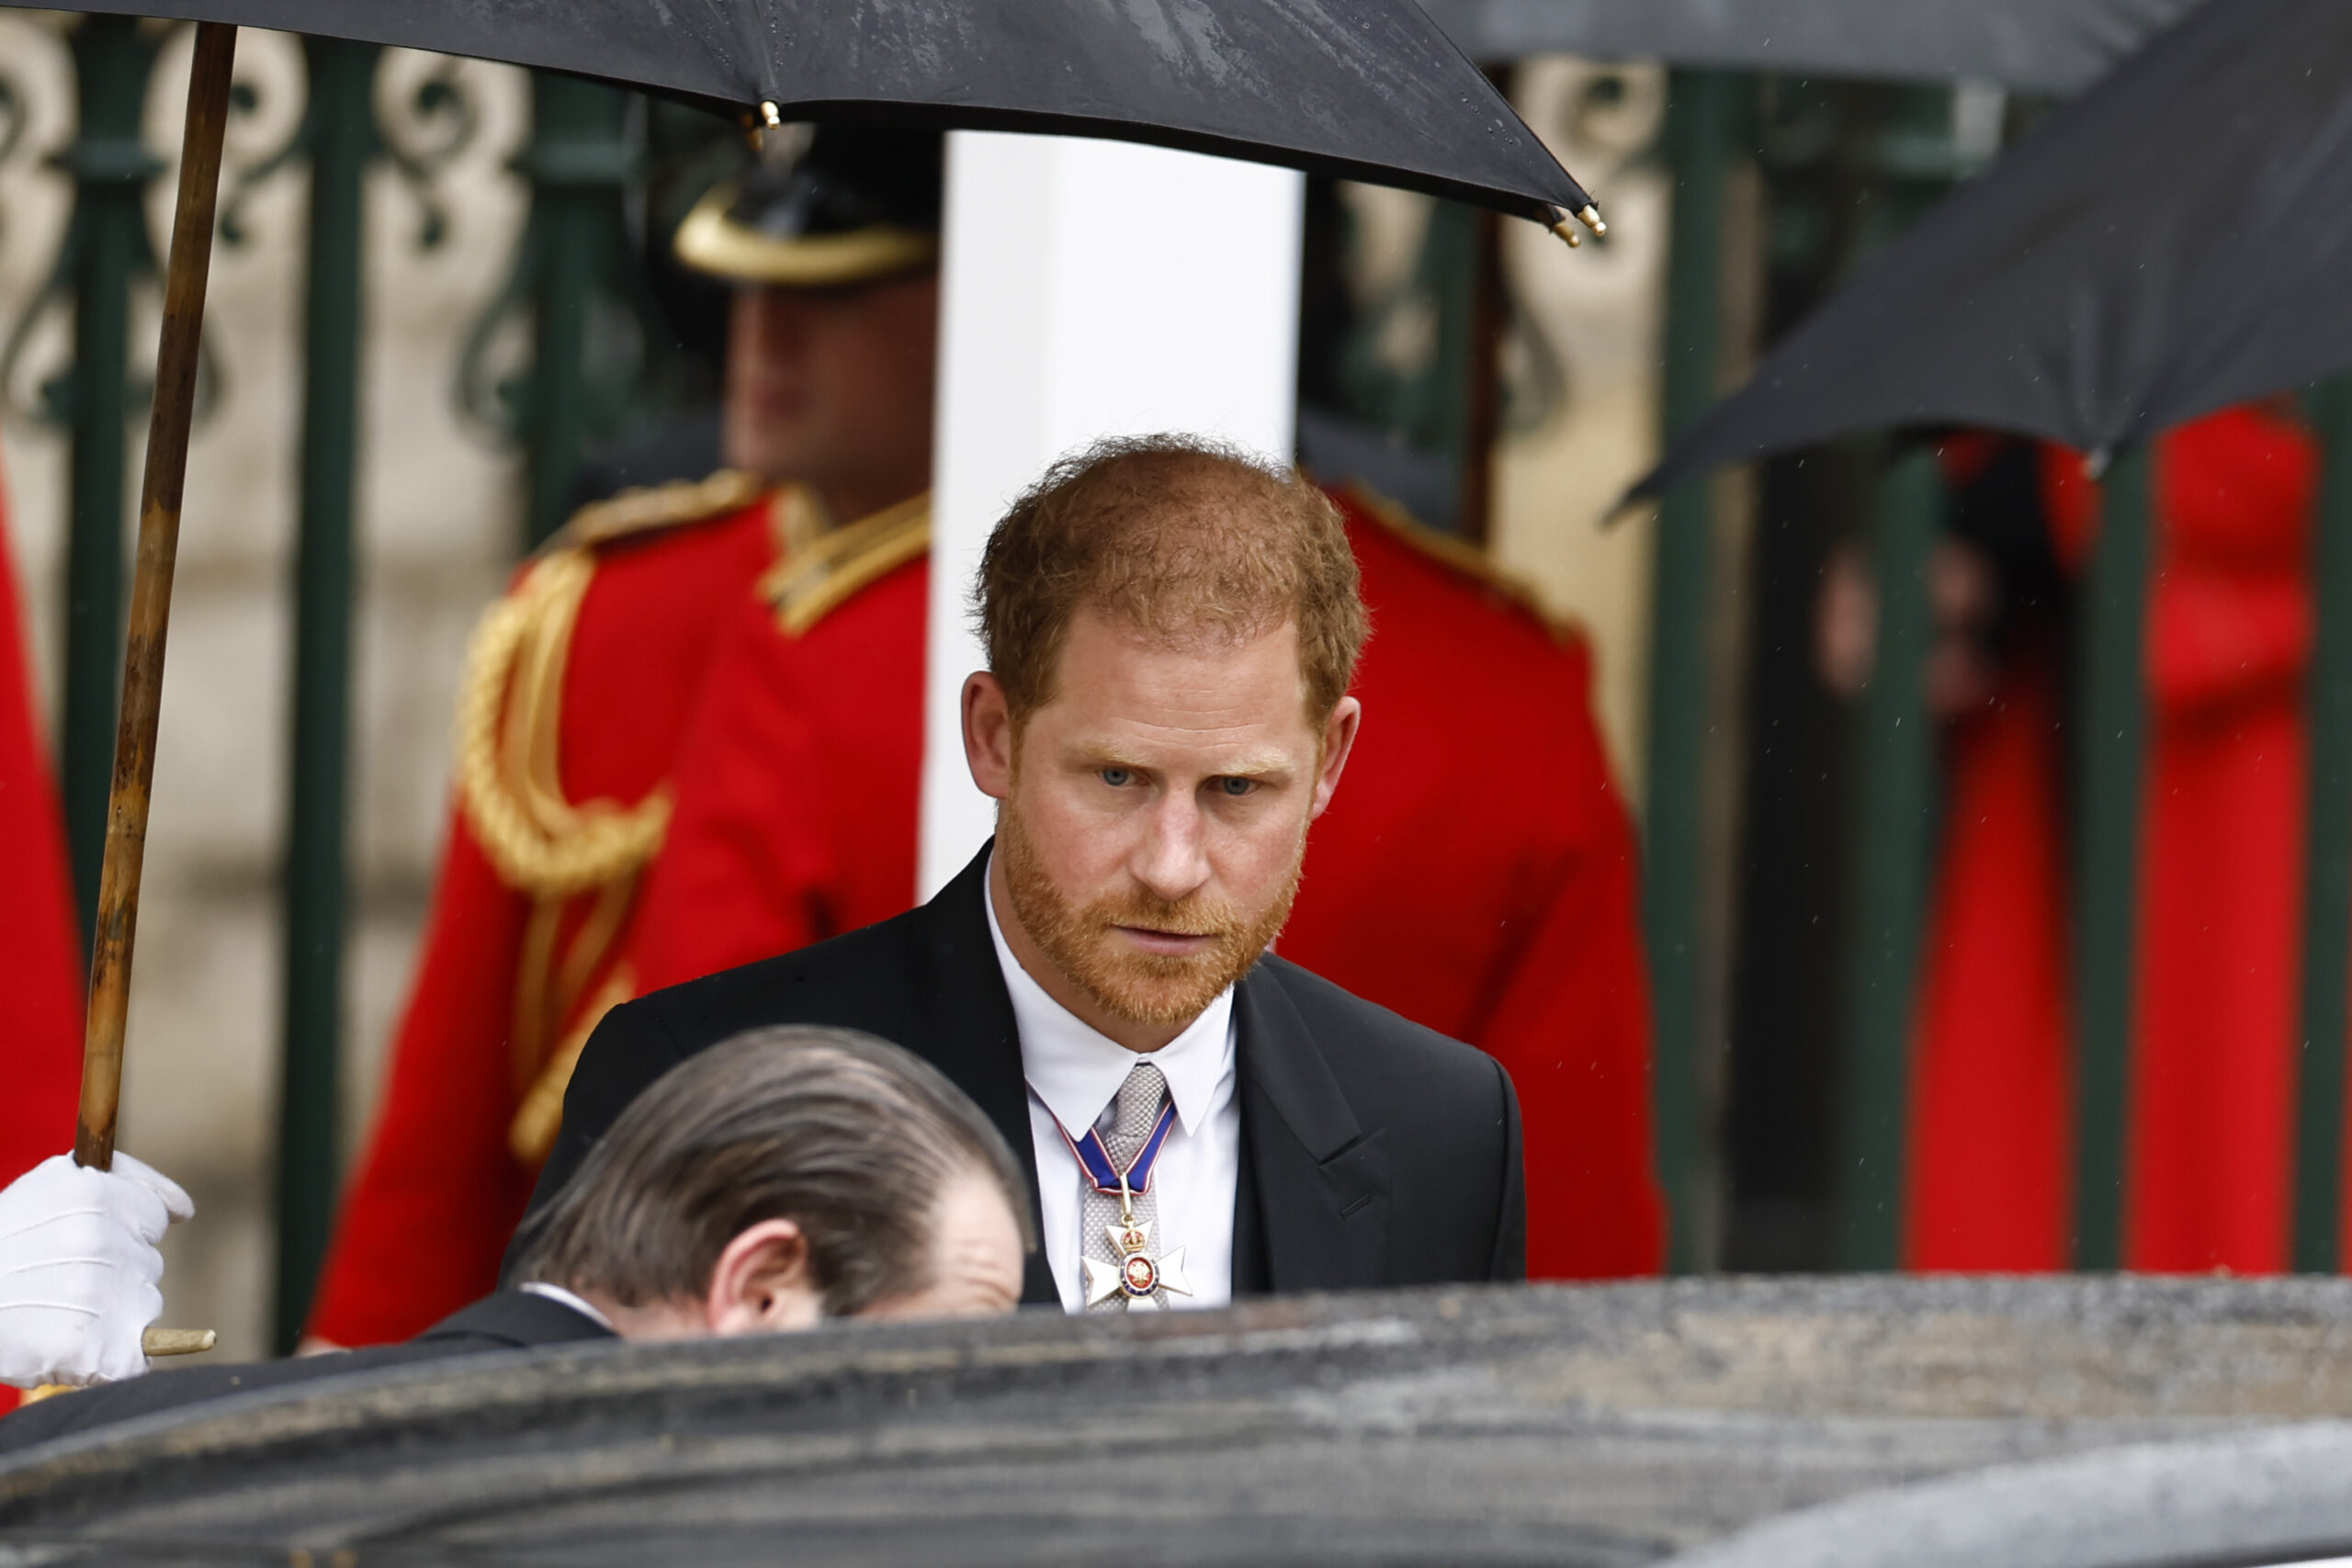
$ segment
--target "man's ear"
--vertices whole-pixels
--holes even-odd
[[[968,676],[962,692],[962,728],[968,766],[975,784],[983,794],[999,801],[1011,794],[1014,729],[1006,695],[1001,682],[991,672],[980,671]]]
[[[1362,704],[1353,695],[1343,697],[1333,710],[1323,733],[1321,758],[1309,819],[1318,818],[1329,807],[1335,795],[1359,728],[1362,716]]]
[[[821,1294],[812,1275],[807,1237],[794,1220],[779,1218],[761,1222],[738,1234],[726,1247],[713,1270],[703,1306],[709,1332],[719,1337],[802,1329],[814,1326],[821,1316]]]

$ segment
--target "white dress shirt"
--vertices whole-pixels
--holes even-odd
[[[1159,1207],[1153,1246],[1163,1256],[1182,1247],[1191,1296],[1167,1295],[1179,1307],[1220,1306],[1231,1299],[1233,1232],[1240,1145],[1232,988],[1226,989],[1176,1038],[1148,1056],[1166,1077],[1177,1118],[1155,1166],[1151,1187]],[[1091,1125],[1107,1130],[1119,1089],[1142,1056],[1103,1035],[1055,1001],[1013,955],[998,919],[991,882],[984,903],[996,954],[1009,991],[1022,1050],[1040,1191],[1042,1240],[1064,1307],[1073,1313],[1083,1311],[1082,1171],[1056,1122],[1078,1137]]]

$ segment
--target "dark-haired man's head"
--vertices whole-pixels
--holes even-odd
[[[1021,1168],[987,1118],[935,1069],[901,1049],[853,1031],[788,1026],[751,1032],[688,1058],[634,1100],[538,1220],[516,1265],[515,1277],[567,1288],[605,1314],[626,1338],[673,1338],[799,1329],[827,1318],[973,1316],[1010,1311],[1021,1295],[1023,1257],[1034,1242]]]
[[[975,602],[990,664],[963,693],[967,755],[979,788],[1001,801],[995,872],[1016,919],[1005,923],[1017,956],[1059,1002],[1105,1034],[1142,1052],[1165,1043],[1257,960],[1288,918],[1311,822],[1331,801],[1353,740],[1361,710],[1347,690],[1368,629],[1355,561],[1337,511],[1306,481],[1210,442],[1165,436],[1106,442],[1057,464],[1000,523],[986,551]]]

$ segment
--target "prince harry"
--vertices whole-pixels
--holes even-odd
[[[974,596],[990,664],[962,690],[963,739],[975,784],[1000,803],[998,837],[926,906],[826,943],[654,993],[609,1012],[582,1051],[537,1203],[554,1192],[632,1098],[678,1061],[749,1028],[789,1022],[857,1027],[910,1047],[971,1095],[1023,1158],[1044,1234],[1025,1278],[1023,1302],[1101,1312],[1216,1305],[1249,1294],[1515,1279],[1523,1274],[1524,1213],[1519,1117],[1511,1083],[1494,1060],[1356,998],[1271,953],[1298,886],[1309,825],[1333,804],[1363,712],[1347,688],[1369,627],[1341,520],[1310,484],[1199,440],[1158,437],[1104,443],[1058,464],[1009,511],[991,536]]]

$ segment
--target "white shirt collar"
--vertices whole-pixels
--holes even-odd
[[[515,1288],[521,1292],[543,1297],[571,1309],[609,1332],[617,1332],[607,1315],[576,1293],[563,1287],[544,1281],[531,1280],[522,1282]]]
[[[1009,946],[994,907],[992,868],[983,895],[989,931],[1012,1001],[1028,1086],[1071,1135],[1080,1136],[1102,1116],[1141,1056],[1095,1030],[1055,1000],[1025,969]],[[1195,1135],[1213,1109],[1218,1087],[1234,1069],[1233,988],[1228,987],[1178,1036],[1148,1057],[1165,1076],[1181,1125],[1187,1135]]]

